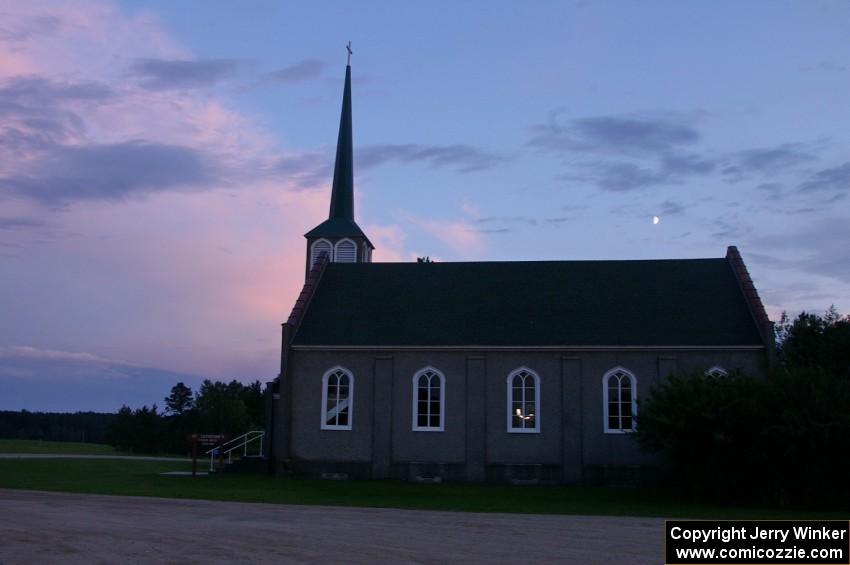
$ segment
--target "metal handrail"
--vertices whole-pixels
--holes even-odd
[[[265,430],[252,430],[218,446],[212,448],[205,453],[210,455],[210,471],[214,471],[214,462],[215,456],[221,453],[221,455],[227,454],[228,458],[228,463],[232,463],[232,452],[239,448],[243,448],[243,457],[247,456],[247,448],[249,443],[259,440],[259,453],[263,454],[263,441],[265,434]],[[230,444],[237,444],[230,447],[226,449]],[[241,443],[236,443],[241,440]]]

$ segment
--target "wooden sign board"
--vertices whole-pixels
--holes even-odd
[[[224,441],[225,437],[224,435],[208,434],[197,434],[192,438],[196,440],[198,445],[206,447],[214,446],[218,445]]]

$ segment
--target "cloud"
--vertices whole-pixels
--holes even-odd
[[[423,162],[435,168],[449,168],[461,173],[469,173],[492,168],[506,161],[506,157],[464,144],[441,145],[394,144],[372,145],[363,147],[356,152],[355,164],[366,169],[395,161],[404,163]]]
[[[291,260],[304,254],[303,233],[327,216],[327,195],[302,189],[273,169],[283,153],[278,137],[250,114],[244,114],[214,91],[194,88],[145,88],[146,75],[128,75],[128,70],[144,61],[195,61],[194,53],[170,39],[155,15],[143,10],[129,17],[109,2],[70,1],[49,3],[15,2],[4,8],[0,28],[19,29],[30,15],[54,15],[62,22],[55,34],[24,37],[16,43],[0,39],[0,158],[0,265],[0,345],[28,344],[36,347],[98,352],[142,367],[155,366],[217,378],[267,379],[274,376],[279,356],[279,324],[303,284],[303,262]],[[56,359],[56,373],[74,361]],[[124,401],[134,398],[136,389],[127,389]],[[4,382],[0,401],[9,398]],[[214,80],[221,66],[205,78]]]
[[[846,283],[850,283],[850,248],[847,244],[850,239],[850,225],[846,218],[834,218],[826,221],[821,221],[797,234],[796,243],[789,242],[789,245],[795,245],[800,246],[808,250],[808,256],[801,261],[800,266],[810,273],[834,278]]]
[[[770,176],[818,159],[807,150],[804,144],[798,143],[786,143],[775,147],[767,148],[757,148],[740,151],[727,156],[727,163],[721,172],[728,182],[739,182],[746,179],[755,174]]]
[[[681,177],[694,175],[699,176],[711,174],[716,169],[717,165],[716,161],[692,154],[666,154],[661,159],[661,169],[669,176]]]
[[[407,251],[405,245],[407,235],[403,229],[399,226],[394,224],[388,225],[370,224],[364,226],[365,232],[369,234],[370,240],[374,243],[376,248],[374,252],[373,262],[405,262],[413,259],[415,255]]]
[[[606,154],[640,156],[664,154],[695,143],[700,140],[700,134],[695,128],[682,120],[670,117],[630,116],[599,116],[574,119],[563,125],[555,123],[556,114],[550,114],[550,123],[545,125],[539,124],[532,127],[532,137],[528,145],[545,150],[559,152],[567,151]]]
[[[589,181],[604,190],[614,192],[623,192],[647,188],[652,186],[683,183],[690,177],[710,175],[717,165],[712,161],[693,155],[680,154],[676,155],[663,155],[657,160],[624,161],[602,160],[591,162],[578,163],[575,168],[585,170],[584,174],[574,172],[569,174],[562,175],[562,179]]]
[[[52,106],[62,100],[90,100],[101,101],[114,95],[114,90],[104,83],[91,81],[75,83],[53,80],[40,76],[33,76],[13,77],[6,80],[0,88],[0,111],[6,112],[12,110],[44,106]]]
[[[817,171],[802,183],[798,187],[800,191],[807,192],[825,190],[846,190],[850,189],[850,160],[842,165]]]
[[[330,183],[333,172],[333,157],[328,153],[313,152],[287,155],[277,160],[272,168],[272,172],[283,176],[298,189],[309,189],[326,186]]]
[[[196,375],[143,366],[108,359],[90,353],[59,351],[28,346],[0,347],[0,385],[4,393],[0,399],[0,409],[54,411],[70,411],[87,410],[114,412],[125,404],[135,407],[157,403],[161,406],[171,387],[178,382],[183,382],[196,389],[202,379]]]
[[[325,62],[315,59],[304,59],[292,65],[276,71],[272,72],[267,75],[267,81],[283,84],[292,84],[302,82],[319,77],[326,66]]]
[[[38,16],[22,18],[18,21],[8,19],[0,29],[0,41],[7,41],[15,43],[22,42],[41,35],[48,35],[56,33],[61,27],[62,22],[60,18],[53,16],[42,15]],[[7,14],[0,14],[4,16]]]
[[[182,89],[200,88],[214,85],[234,75],[242,63],[233,59],[168,60],[164,59],[139,59],[130,68],[131,73],[140,79],[140,85],[145,88],[155,90]]]
[[[587,182],[605,191],[624,192],[662,185],[681,184],[695,178],[720,174],[725,182],[736,183],[756,175],[766,177],[795,170],[818,159],[807,143],[786,143],[770,147],[759,147],[717,156],[694,151],[703,137],[690,117],[673,114],[604,115],[561,120],[562,110],[551,111],[548,123],[533,125],[528,146],[562,158],[570,171],[559,176],[560,180]],[[842,170],[825,170],[800,188],[812,189],[846,181]],[[773,199],[779,199],[780,193],[773,190]]]
[[[406,224],[412,224],[420,228],[442,243],[460,257],[467,259],[482,256],[486,243],[475,225],[467,221],[423,217],[407,212],[401,212],[400,215]],[[435,254],[426,252],[422,254],[435,257]]]
[[[103,358],[89,353],[81,352],[70,352],[58,350],[42,349],[30,346],[9,346],[5,347],[0,347],[0,358],[17,358],[40,359],[58,359],[82,361],[109,362],[109,360]]]
[[[732,244],[753,231],[752,227],[743,224],[736,215],[731,215],[725,218],[719,218],[711,221],[716,231],[710,235],[716,239],[728,245]]]
[[[569,172],[560,176],[561,180],[588,182],[606,191],[621,192],[646,188],[656,185],[681,183],[689,177],[711,175],[718,166],[717,161],[694,153],[689,148],[701,140],[701,134],[686,118],[672,114],[660,115],[615,115],[578,118],[570,120],[563,124],[557,122],[559,113],[550,113],[549,124],[532,126],[532,137],[526,145],[563,158],[570,168]],[[586,159],[577,162],[576,157]]]
[[[736,155],[736,159],[742,167],[764,173],[770,173],[815,160],[814,156],[803,150],[802,144],[785,144],[772,148],[753,149],[740,152]]]
[[[476,220],[477,223],[484,224],[494,223],[515,224],[524,224],[533,226],[538,224],[537,219],[527,216],[496,216],[492,217],[483,217]]]
[[[783,185],[779,183],[770,182],[768,183],[761,183],[755,187],[757,188],[755,189],[763,191],[767,193],[770,200],[780,200],[783,196]]]
[[[466,145],[432,146],[416,144],[403,144],[401,145],[368,145],[355,149],[354,159],[355,173],[366,171],[394,162],[410,163],[423,162],[434,168],[450,168],[462,173],[467,173],[491,168],[502,162],[506,158]],[[271,168],[271,173],[283,176],[298,189],[311,189],[329,185],[333,174],[334,160],[332,153],[326,151],[291,154],[278,159]]]
[[[660,206],[658,211],[661,216],[673,216],[682,214],[687,207],[678,202],[668,200],[663,202]]]
[[[832,278],[850,285],[850,246],[846,245],[850,238],[850,222],[845,218],[832,217],[816,222],[810,223],[801,229],[758,238],[755,243],[763,248],[784,250],[782,259],[773,257],[775,265],[803,273],[808,277],[815,276],[823,276]]]
[[[19,230],[44,227],[46,224],[41,220],[23,217],[11,218],[6,218],[0,217],[0,230]]]
[[[486,234],[502,234],[511,233],[515,231],[510,228],[470,228],[470,230],[477,233]]]
[[[496,234],[511,233],[516,231],[517,227],[559,227],[566,222],[573,220],[575,218],[570,216],[546,217],[518,216],[489,216],[475,219],[475,224],[482,227],[470,227],[469,229],[478,233],[487,234]],[[576,207],[565,206],[564,209],[570,210],[580,208]]]
[[[57,147],[45,157],[32,163],[27,172],[0,178],[0,190],[10,191],[29,198],[51,204],[62,204],[74,201],[100,199],[114,201],[167,189],[209,186],[219,182],[219,172],[216,164],[196,149],[183,146],[152,143],[139,140],[112,144]]]
[[[842,72],[847,70],[847,66],[833,61],[825,61],[825,60],[813,65],[809,64],[798,67],[802,72],[819,71]]]
[[[0,174],[39,152],[79,137],[85,133],[85,125],[77,110],[99,104],[103,104],[114,98],[114,90],[105,84],[93,81],[73,83],[52,80],[39,76],[27,76],[8,79],[0,83],[0,158]]]
[[[605,191],[621,192],[644,188],[654,185],[670,182],[672,178],[670,174],[663,170],[645,166],[630,162],[621,162],[601,161],[599,162],[582,164],[582,168],[590,173],[583,176],[566,175],[561,178],[572,180],[589,180]]]

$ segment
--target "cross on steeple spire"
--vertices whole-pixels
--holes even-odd
[[[351,54],[352,56],[353,52],[351,48],[351,42],[350,40],[346,46],[346,47],[348,54],[347,62],[347,66],[350,66]]]

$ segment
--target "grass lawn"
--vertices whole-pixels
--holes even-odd
[[[103,444],[71,442],[67,442],[32,440],[0,439],[0,453],[24,453],[43,454],[48,453],[102,455],[126,455],[126,453],[116,451],[112,446]]]
[[[0,488],[63,491],[71,492],[273,503],[334,505],[487,512],[723,518],[820,518],[847,519],[847,513],[785,511],[737,507],[710,506],[684,502],[669,494],[650,490],[573,486],[528,486],[441,484],[412,484],[395,481],[329,481],[275,478],[266,475],[232,474],[192,477],[160,476],[163,471],[189,471],[191,464],[176,462],[114,460],[40,460],[0,460]]]

